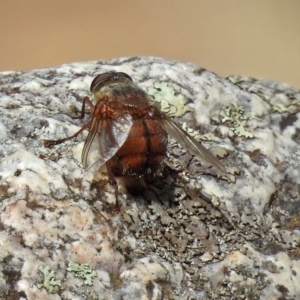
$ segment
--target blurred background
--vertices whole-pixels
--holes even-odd
[[[69,62],[108,59],[125,56],[148,55],[195,63],[209,70],[224,76],[236,74],[279,80],[300,88],[300,0],[255,0],[247,1],[229,0],[225,1],[215,0],[138,0],[116,0],[112,1],[92,0],[87,1],[69,0],[25,0],[2,0],[0,6],[1,49],[0,64],[0,71],[11,70],[23,70],[54,66]]]

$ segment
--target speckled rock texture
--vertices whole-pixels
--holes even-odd
[[[24,72],[4,72],[0,74],[0,299],[217,299],[300,299],[300,91],[283,83],[238,76],[224,78],[195,65],[149,57],[136,57],[63,65],[58,67]],[[72,119],[82,108],[78,96],[90,96],[89,85],[96,75],[110,70],[126,72],[161,105],[163,109],[215,154],[226,167],[231,181],[217,177],[171,139],[164,173],[140,195],[133,196],[119,189],[120,209],[116,209],[114,191],[103,172],[90,172],[82,168],[80,157],[87,131],[73,140],[49,149],[44,147],[43,140],[63,138],[77,132],[91,117],[82,120]]]

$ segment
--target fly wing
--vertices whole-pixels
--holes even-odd
[[[182,146],[187,149],[190,153],[194,155],[200,160],[208,162],[212,166],[216,168],[220,173],[220,175],[225,175],[226,171],[225,167],[216,159],[212,153],[208,150],[199,142],[185,131],[177,124],[173,121],[165,114],[159,111],[155,107],[151,107],[151,112],[156,119],[159,120],[162,127],[166,132]]]
[[[102,105],[98,111],[98,115],[94,114],[93,117],[92,122],[89,133],[84,146],[82,154],[82,163],[85,168],[90,168],[97,169],[101,167],[108,160],[115,155],[119,148],[123,145],[127,138],[131,128],[132,124],[132,118],[130,114],[126,113],[118,113],[116,112],[108,117],[106,113],[107,109],[107,105]]]

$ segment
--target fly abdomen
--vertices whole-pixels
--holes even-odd
[[[148,119],[136,119],[133,124],[127,139],[117,153],[111,160],[111,165],[112,171],[115,176],[137,176],[141,177],[147,175],[154,175],[160,168],[162,162],[166,154],[167,148],[167,135],[156,120]]]

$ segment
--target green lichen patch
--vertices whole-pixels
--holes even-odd
[[[284,105],[277,100],[276,101],[275,96],[270,96],[263,93],[267,93],[268,92],[267,88],[263,89],[263,86],[259,85],[255,83],[257,80],[252,78],[249,78],[241,76],[230,76],[226,78],[233,84],[237,86],[241,89],[248,92],[256,95],[266,102],[271,106],[272,111],[280,113],[288,112],[289,108]]]
[[[230,127],[236,135],[242,137],[251,138],[253,137],[253,133],[249,131],[248,126],[248,121],[252,119],[258,119],[258,118],[250,114],[246,114],[243,108],[237,104],[233,103],[231,103],[223,110],[218,113],[214,116],[213,115],[212,120],[218,124],[224,124]]]
[[[209,133],[202,135],[199,133],[200,132],[189,127],[188,126],[186,122],[183,122],[182,124],[182,128],[190,135],[196,139],[198,141],[215,141],[216,139],[214,135]]]
[[[283,113],[288,111],[288,108],[286,107],[281,103],[277,101],[273,98],[268,96],[264,96],[260,95],[261,98],[271,106],[272,110],[279,113]]]
[[[91,270],[89,266],[86,264],[78,264],[71,261],[68,265],[67,271],[74,273],[74,276],[77,277],[84,279],[84,284],[89,286],[93,285],[93,280],[97,275],[97,273],[95,271]]]
[[[182,128],[193,137],[197,140],[199,141],[200,140],[209,140],[209,138],[208,137],[204,137],[197,131],[193,129],[188,127],[186,122],[183,122],[182,124]]]
[[[296,99],[293,99],[291,102],[291,106],[289,108],[289,112],[293,114],[300,112],[300,100]]]
[[[181,94],[177,94],[173,87],[171,87],[168,83],[164,82],[155,82],[153,87],[147,89],[149,95],[153,96],[154,101],[159,103],[162,111],[173,117],[179,117],[192,110],[187,104],[187,99]]]
[[[39,289],[45,288],[45,289],[51,293],[55,291],[55,287],[61,287],[61,281],[56,279],[55,276],[55,274],[53,270],[51,270],[50,266],[46,266],[46,267],[41,266],[40,265],[39,270],[43,275],[44,276],[43,283],[37,285]]]

